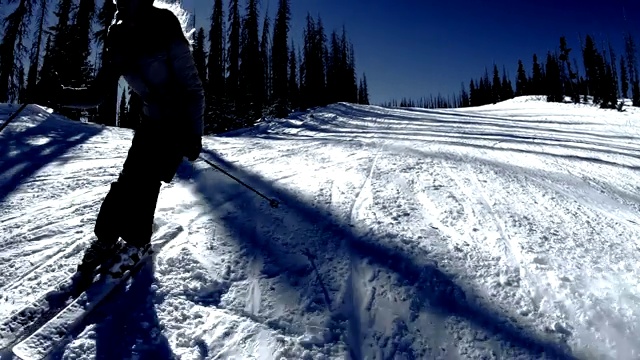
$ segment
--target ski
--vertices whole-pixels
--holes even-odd
[[[0,322],[0,350],[7,349],[37,329],[52,318],[60,311],[79,296],[83,292],[92,285],[92,282],[78,282],[79,278],[77,273],[75,273],[59,282],[49,291]],[[94,276],[98,274],[99,270],[94,273]]]
[[[178,226],[170,228],[160,236],[158,240],[152,244],[151,250],[143,255],[139,261],[117,278],[112,277],[108,275],[100,278],[48,321],[44,323],[41,327],[12,348],[13,354],[23,360],[34,360],[43,359],[58,348],[59,344],[68,337],[75,333],[77,328],[83,326],[83,320],[97,307],[119,286],[124,284],[141,269],[149,261],[153,261],[156,255],[168,242],[176,237],[182,232],[182,227]]]

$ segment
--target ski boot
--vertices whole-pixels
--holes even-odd
[[[119,253],[119,259],[116,260],[108,270],[109,275],[114,278],[121,278],[126,272],[131,270],[137,263],[141,261],[144,256],[153,253],[153,251],[150,243],[139,246],[136,246],[128,244],[124,244],[123,249]]]
[[[78,265],[77,270],[80,273],[87,273],[94,272],[99,268],[110,260],[118,251],[118,240],[114,241],[107,241],[96,239],[90,245],[87,249],[80,264]]]
[[[120,246],[118,241],[107,241],[98,239],[94,239],[86,250],[82,259],[73,278],[73,287],[81,289],[92,283],[97,273],[105,267],[110,267],[110,265],[113,261],[115,256],[119,251]]]

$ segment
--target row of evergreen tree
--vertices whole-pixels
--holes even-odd
[[[469,106],[469,96],[464,90],[459,94],[454,94],[449,96],[445,96],[441,94],[434,96],[422,97],[416,100],[411,98],[404,97],[400,100],[392,100],[382,103],[381,106],[390,107],[409,107],[433,109],[440,108],[456,108]]]
[[[203,28],[199,29],[195,39],[194,52],[207,94],[207,114],[205,123],[208,132],[219,132],[249,126],[256,120],[265,116],[283,117],[294,111],[341,101],[363,103],[368,103],[368,90],[365,74],[357,81],[354,49],[347,37],[345,28],[339,35],[335,30],[327,37],[321,17],[315,19],[308,14],[301,47],[296,47],[293,40],[289,38],[290,0],[279,0],[272,35],[270,35],[270,19],[267,13],[262,21],[262,29],[259,37],[259,18],[256,0],[247,0],[244,17],[240,16],[238,0],[230,0],[227,17],[228,28],[225,24],[225,16],[221,0],[215,0],[210,25],[208,52]]]
[[[221,132],[248,126],[263,117],[274,116],[283,117],[294,111],[341,101],[368,104],[369,94],[365,73],[359,79],[356,74],[355,52],[344,27],[340,33],[334,30],[328,37],[320,16],[314,18],[308,15],[301,45],[297,47],[290,35],[290,0],[278,0],[278,7],[271,36],[271,21],[267,13],[262,20],[262,30],[257,0],[248,0],[242,9],[239,0],[230,0],[227,12],[223,8],[222,0],[214,0],[208,39],[204,27],[199,27],[194,36],[193,52],[206,94],[206,108],[205,124],[207,133]],[[3,36],[0,42],[0,101],[38,102],[48,105],[48,95],[53,93],[58,84],[81,87],[89,85],[100,67],[105,35],[116,10],[112,1],[105,1],[97,12],[95,0],[8,0],[18,2],[15,9],[6,16]],[[114,88],[103,105],[94,111],[82,113],[76,110],[58,109],[61,113],[73,118],[84,116],[97,123],[135,128],[142,101],[129,89],[124,89],[118,102],[118,89]],[[52,1],[58,1],[54,12],[56,24],[47,28],[46,21]],[[31,51],[24,45],[34,27],[36,31],[31,38],[33,45]],[[91,49],[94,40],[98,47],[98,53],[92,56]],[[24,63],[29,64],[25,77]],[[35,16],[36,24],[31,23]]]
[[[576,103],[585,102],[592,102],[604,108],[623,108],[620,99],[632,98],[632,106],[640,106],[640,74],[638,69],[636,45],[632,36],[628,32],[624,37],[624,55],[618,60],[611,43],[599,50],[593,36],[587,35],[583,44],[581,40],[583,71],[581,74],[576,58],[570,59],[571,51],[564,36],[560,38],[559,50],[547,52],[546,61],[539,61],[538,56],[533,53],[533,64],[530,75],[526,72],[522,60],[519,60],[515,80],[515,89],[508,73],[503,66],[501,74],[497,65],[494,63],[491,75],[486,67],[482,77],[469,81],[468,93],[463,82],[460,93],[445,98],[440,95],[416,101],[410,99],[394,100],[381,104],[385,106],[440,108],[478,106],[495,103],[524,95],[539,95],[546,96],[548,102],[564,102],[568,96]]]
[[[113,1],[105,1],[98,11],[95,0],[8,0],[8,4],[17,3],[14,9],[5,17],[2,39],[0,39],[0,102],[38,103],[55,107],[50,94],[55,94],[60,84],[77,87],[88,86],[94,78],[101,63],[106,32],[116,11]],[[110,91],[106,101],[98,110],[85,113],[76,110],[56,109],[61,113],[73,118],[85,116],[98,123],[114,125],[116,121],[117,87]],[[48,20],[53,13],[56,22],[49,27]],[[92,55],[94,44],[99,49]],[[26,46],[30,39],[31,49]],[[25,77],[25,63],[27,68]]]

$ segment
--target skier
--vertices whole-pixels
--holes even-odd
[[[171,11],[154,7],[153,0],[113,0],[117,11],[106,36],[104,61],[95,81],[87,88],[75,88],[63,87],[57,102],[60,106],[79,109],[92,108],[103,102],[108,92],[113,90],[122,76],[143,101],[143,110],[124,164],[116,181],[112,183],[99,211],[94,229],[96,238],[90,245],[77,269],[79,274],[90,274],[114,255],[114,250],[119,238],[138,251],[138,257],[150,247],[154,215],[161,184],[171,182],[184,156],[190,161],[195,161],[202,149],[201,138],[203,134],[204,92],[190,49],[190,45],[183,32],[178,19]]]

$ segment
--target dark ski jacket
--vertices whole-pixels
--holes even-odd
[[[77,108],[92,108],[102,103],[109,91],[116,87],[120,77],[124,78],[135,93],[141,97],[143,104],[143,114],[161,126],[168,126],[181,138],[176,140],[186,140],[203,135],[203,121],[205,101],[203,86],[196,68],[189,44],[183,33],[178,19],[171,11],[153,7],[135,26],[129,26],[117,18],[109,28],[105,42],[105,52],[104,61],[93,83],[88,88],[64,88],[62,96],[66,107]]]

